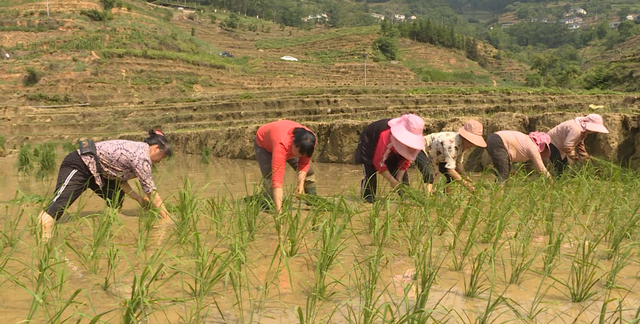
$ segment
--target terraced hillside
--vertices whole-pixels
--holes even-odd
[[[579,114],[592,111],[604,112],[607,126],[613,131],[609,136],[596,136],[590,144],[592,152],[619,161],[640,164],[639,141],[636,137],[640,130],[639,117],[633,113],[640,108],[640,97],[620,95],[585,95],[535,94],[524,92],[496,91],[443,93],[440,89],[430,93],[418,93],[384,90],[366,92],[353,90],[339,92],[328,89],[313,93],[301,91],[283,91],[263,92],[253,98],[240,95],[232,95],[213,97],[197,102],[150,105],[62,107],[54,108],[21,107],[5,108],[2,112],[1,124],[10,146],[26,141],[39,142],[54,140],[76,140],[83,137],[92,137],[96,139],[117,138],[140,139],[150,127],[162,127],[170,136],[179,151],[198,155],[205,146],[213,148],[213,155],[234,158],[253,158],[253,137],[258,126],[267,122],[283,118],[293,119],[311,127],[319,136],[316,161],[347,163],[351,162],[360,131],[369,121],[411,112],[424,116],[426,123],[425,133],[447,130],[455,130],[471,117],[481,120],[485,125],[487,134],[502,129],[512,129],[524,131],[547,130],[560,122]],[[472,163],[482,162],[475,158]]]
[[[283,88],[292,89],[365,86],[363,53],[370,52],[379,28],[375,26],[338,29],[318,28],[307,31],[281,27],[271,22],[241,16],[242,27],[236,29],[222,28],[219,22],[229,18],[228,13],[217,11],[215,22],[210,20],[211,8],[205,13],[169,9],[137,0],[125,0],[123,8],[111,10],[112,20],[102,22],[90,20],[81,10],[101,10],[99,0],[49,0],[50,18],[46,14],[44,1],[7,0],[0,4],[0,55],[9,54],[11,59],[0,61],[0,102],[5,106],[78,104],[83,103],[116,105],[184,101],[231,93],[256,92]],[[461,53],[403,39],[400,44],[400,62],[367,62],[367,86],[401,88],[439,84],[421,76],[421,71],[432,70],[446,74],[461,71],[470,75],[469,81],[489,85],[514,84],[522,81],[526,67],[508,59],[492,64],[490,71],[469,60]],[[294,56],[301,61],[291,62],[279,60],[284,55]],[[234,54],[234,58],[219,57],[222,50]],[[27,85],[30,68],[36,80]]]

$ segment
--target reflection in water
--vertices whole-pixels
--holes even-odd
[[[471,275],[471,258],[456,272],[452,259],[457,258],[470,234],[468,225],[455,227],[470,200],[467,191],[448,201],[456,203],[451,213],[435,204],[430,206],[383,204],[379,213],[373,213],[371,205],[353,203],[349,220],[338,213],[318,213],[317,224],[345,224],[344,231],[335,236],[309,224],[302,226],[300,247],[295,257],[283,254],[292,241],[279,240],[275,221],[291,230],[294,218],[282,220],[269,213],[255,212],[252,239],[248,238],[250,212],[231,206],[223,206],[217,214],[207,214],[206,208],[199,209],[200,222],[196,222],[198,235],[188,237],[188,244],[176,243],[174,226],[146,230],[145,223],[149,218],[139,217],[140,208],[130,198],[125,201],[123,213],[111,231],[111,246],[119,251],[120,261],[110,289],[99,288],[108,272],[107,257],[101,254],[99,273],[91,274],[71,248],[91,254],[84,249],[96,240],[93,231],[102,219],[103,200],[87,192],[71,211],[82,208],[82,215],[59,227],[58,243],[55,252],[63,256],[51,278],[65,278],[65,291],[54,300],[66,300],[75,289],[85,289],[78,299],[80,310],[89,316],[115,309],[105,320],[119,323],[119,311],[131,294],[134,275],[139,275],[145,265],[153,264],[153,253],[163,253],[164,270],[156,284],[171,278],[158,292],[158,297],[165,298],[154,305],[156,311],[148,323],[181,323],[195,302],[185,291],[194,278],[190,273],[196,266],[195,237],[210,251],[245,253],[243,260],[228,265],[241,273],[243,291],[237,295],[233,288],[234,274],[227,273],[206,300],[209,312],[204,323],[247,322],[274,323],[298,322],[296,306],[306,310],[315,281],[322,240],[338,239],[340,252],[327,272],[328,298],[318,302],[318,322],[346,323],[351,311],[361,313],[365,295],[362,282],[377,272],[380,276],[373,284],[373,294],[381,294],[375,308],[387,303],[397,314],[415,305],[418,292],[414,287],[420,281],[415,272],[433,270],[427,267],[420,270],[420,260],[407,252],[412,239],[419,241],[416,256],[432,248],[434,260],[423,260],[436,268],[437,278],[431,287],[425,309],[438,308],[429,321],[472,322],[481,317],[489,304],[486,300],[504,292],[504,299],[488,321],[503,322],[519,319],[528,323],[527,314],[538,309],[534,322],[590,323],[611,299],[619,298],[621,302],[611,303],[610,312],[620,305],[620,315],[631,320],[640,304],[640,298],[633,288],[637,285],[637,270],[632,266],[625,267],[618,276],[619,289],[604,290],[604,280],[599,280],[596,287],[599,294],[584,303],[569,303],[564,286],[558,280],[568,279],[577,244],[573,236],[561,246],[559,265],[553,273],[554,278],[541,278],[542,262],[548,240],[543,222],[534,223],[529,246],[534,262],[519,284],[508,285],[515,239],[512,231],[496,238],[497,247],[495,258],[486,262],[479,278],[483,290],[491,279],[496,285],[491,296],[486,291],[475,298],[464,297]],[[158,165],[154,175],[161,195],[171,204],[187,179],[197,188],[199,198],[241,196],[252,193],[261,176],[256,161],[215,159],[209,165],[201,165],[199,156],[177,156]],[[349,196],[357,195],[362,173],[359,165],[315,164],[319,194],[323,196],[342,194]],[[55,183],[55,175],[45,182],[36,181],[33,177],[18,177],[15,172],[15,157],[0,158],[0,202],[13,198],[16,191],[51,196]],[[18,276],[19,280],[27,282],[38,275],[37,267],[42,252],[30,232],[25,231],[13,257],[8,262],[4,273]],[[33,296],[5,278],[0,270],[0,300],[6,308],[0,316],[0,321],[10,323],[25,321]],[[364,272],[377,247],[384,245],[384,255],[380,264],[371,264],[371,272]],[[27,212],[18,222],[24,229],[39,206],[26,206]],[[598,259],[597,276],[604,276],[614,261]],[[6,233],[6,226],[19,215],[10,211],[0,220],[0,230]],[[471,255],[493,248],[492,243],[470,244]],[[509,231],[520,227],[519,214],[507,208],[510,214]],[[291,191],[295,181],[295,171],[289,168],[285,173],[285,182]],[[425,216],[435,214],[453,223],[440,224]],[[301,219],[306,220],[313,212],[303,209]],[[482,217],[479,227],[486,231],[488,222]],[[432,200],[447,203],[446,199],[439,195]],[[443,233],[434,234],[436,226],[443,226]],[[373,239],[387,236],[383,245]],[[455,249],[451,245],[457,238],[462,240]],[[535,304],[543,291],[543,303]],[[411,176],[418,176],[414,168]]]

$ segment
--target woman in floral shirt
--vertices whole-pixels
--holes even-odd
[[[482,136],[483,132],[483,127],[481,123],[474,120],[470,120],[457,132],[445,132],[435,133],[424,136],[425,140],[424,150],[417,156],[416,162],[423,176],[423,180],[427,187],[427,192],[431,193],[433,189],[434,175],[434,170],[437,168],[446,178],[448,183],[454,181],[458,181],[473,193],[475,189],[471,181],[463,179],[461,175],[463,171],[463,155],[464,151],[476,146],[481,147],[488,146]]]
[[[66,156],[61,165],[59,172],[54,196],[48,207],[39,214],[38,219],[42,229],[43,239],[50,239],[55,221],[61,217],[67,207],[71,204],[88,188],[94,191],[97,195],[106,200],[110,208],[121,209],[123,201],[122,192],[128,195],[135,200],[142,206],[146,206],[149,201],[159,209],[159,213],[165,222],[170,221],[169,214],[156,190],[156,186],[152,177],[152,164],[160,162],[163,158],[172,155],[170,143],[160,130],[151,130],[148,137],[142,142],[123,140],[112,140],[95,143],[95,153],[81,154],[80,150],[72,152]],[[129,184],[127,180],[138,179],[143,190],[148,197],[141,197]]]

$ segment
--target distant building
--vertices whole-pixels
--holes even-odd
[[[616,22],[610,22],[610,28],[617,28],[620,24],[622,22],[618,21],[614,21]]]
[[[413,15],[410,16],[409,15],[407,19],[410,20],[416,20],[417,18],[417,16]]]
[[[324,13],[322,14],[315,14],[309,15],[306,17],[302,18],[302,20],[306,22],[310,20],[316,20],[320,21],[324,20],[328,20],[328,15]]]
[[[375,13],[371,13],[371,16],[377,19],[384,20],[385,20],[385,16],[384,15]]]
[[[509,27],[513,25],[515,23],[511,22],[504,22],[506,23],[502,23],[501,28],[504,29]]]
[[[633,15],[629,14],[631,15],[628,15],[624,18],[627,20],[634,20],[634,19]]]
[[[395,14],[394,16],[394,20],[400,21],[404,21],[405,19],[405,15],[401,14]]]
[[[579,24],[573,23],[575,24],[570,24],[568,27],[569,30],[576,30],[581,28],[581,25]]]
[[[560,23],[565,24],[575,24],[580,23],[584,20],[580,17],[575,16],[571,16],[560,20]]]
[[[587,11],[582,8],[577,7],[573,7],[575,8],[571,8],[568,12],[565,12],[565,16],[578,15],[587,15]]]

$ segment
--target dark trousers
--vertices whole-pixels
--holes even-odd
[[[422,150],[416,158],[416,163],[418,168],[421,173],[423,178],[423,182],[425,183],[434,184],[435,174],[433,168],[432,163],[428,156]],[[438,167],[439,171],[446,179],[446,183],[450,183],[454,180],[448,173],[446,167],[446,163],[442,162],[438,163]]]
[[[562,158],[560,152],[555,145],[551,144],[550,145],[550,156],[549,158],[554,167],[555,171],[555,175],[556,177],[560,177],[566,169],[568,165],[568,157]]]
[[[372,203],[375,199],[376,194],[377,190],[377,176],[378,174],[374,166],[370,164],[363,164],[363,169],[364,177],[361,183],[361,194],[363,198],[366,202]],[[397,162],[393,161],[388,161],[391,159],[387,159],[387,164],[389,167],[389,171],[395,178],[395,176],[399,170],[397,167]],[[409,186],[409,179],[408,174],[406,171],[402,179],[402,183]]]
[[[489,155],[496,170],[497,178],[498,182],[502,183],[509,177],[511,170],[511,163],[508,152],[501,137],[493,132],[487,139],[487,151]]]
[[[257,141],[254,141],[254,148],[256,156],[256,159],[259,165],[262,176],[262,184],[265,191],[270,197],[273,197],[272,178],[272,153],[257,145]],[[306,194],[317,195],[317,192],[315,180],[315,174],[311,164],[310,166],[305,179],[304,188]],[[297,173],[299,159],[297,158],[293,158],[286,161]]]
[[[99,187],[89,169],[82,160],[78,152],[75,151],[68,154],[64,159],[59,170],[54,197],[46,209],[47,213],[56,219],[60,218],[68,206],[69,206],[88,188],[95,192],[99,196],[107,201],[108,205],[113,208],[121,208],[123,203],[123,194],[121,189],[117,180],[113,180],[102,178],[103,187]]]

